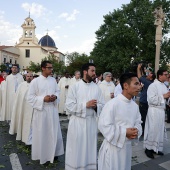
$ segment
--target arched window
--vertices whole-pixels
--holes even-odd
[[[32,37],[32,31],[30,31],[29,34],[30,37]]]
[[[25,32],[25,37],[28,37],[29,35],[27,29]]]

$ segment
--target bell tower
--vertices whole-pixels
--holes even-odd
[[[23,38],[26,39],[24,38],[28,39],[32,39],[35,35],[35,29],[36,27],[33,19],[30,18],[30,14],[29,13],[29,17],[26,18],[24,22],[21,26],[23,29]]]
[[[30,13],[29,11],[29,16],[26,18],[24,22],[21,26],[23,28],[23,32],[22,36],[19,40],[19,44],[17,44],[17,45],[25,43],[28,45],[30,45],[30,43],[34,43],[34,44],[38,45],[38,40],[35,35],[35,29],[36,27],[33,19],[31,18],[30,17]]]

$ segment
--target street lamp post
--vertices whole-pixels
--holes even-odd
[[[156,30],[155,41],[156,47],[155,62],[155,72],[156,74],[159,69],[160,53],[160,49],[162,38],[162,27],[164,26],[164,22],[165,14],[163,12],[162,6],[158,6],[160,7],[157,7],[153,13],[155,18],[155,22],[154,25],[156,25]]]

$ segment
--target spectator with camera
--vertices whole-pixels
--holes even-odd
[[[137,75],[139,79],[142,84],[142,89],[140,95],[139,105],[139,109],[141,114],[142,121],[143,121],[142,125],[142,129],[143,131],[142,135],[144,135],[145,122],[148,109],[147,95],[147,91],[150,84],[154,81],[155,77],[155,75],[152,70],[152,68],[148,68],[146,74],[145,72],[142,64],[140,64],[142,63],[138,64],[137,71]]]

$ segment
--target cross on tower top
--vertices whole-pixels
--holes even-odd
[[[46,32],[47,30],[47,34],[48,36],[48,31],[49,31],[47,28]]]

